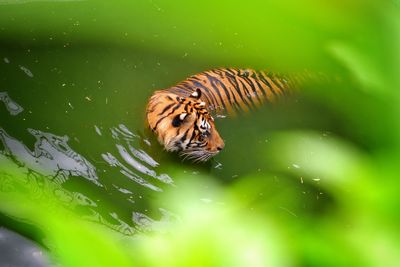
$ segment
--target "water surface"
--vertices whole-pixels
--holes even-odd
[[[106,45],[58,43],[50,40],[47,44],[22,43],[17,45],[2,44],[0,56],[0,95],[1,102],[0,111],[0,146],[2,163],[14,166],[25,175],[29,187],[36,192],[38,197],[51,193],[68,207],[77,211],[86,219],[103,224],[123,234],[131,235],[139,231],[160,230],[160,225],[178,215],[170,211],[168,206],[155,207],[151,204],[167,190],[179,190],[179,183],[174,176],[187,177],[210,175],[220,184],[232,184],[250,174],[259,175],[262,183],[268,183],[271,191],[284,189],[292,192],[291,197],[271,205],[271,209],[289,217],[302,212],[313,212],[314,208],[320,206],[321,191],[317,183],[311,186],[301,181],[299,177],[292,179],[272,173],[273,180],[269,178],[274,167],[258,154],[272,141],[274,132],[283,130],[312,127],[324,135],[335,126],[327,124],[323,114],[313,114],[314,102],[297,97],[279,105],[265,107],[255,113],[233,118],[222,116],[216,117],[216,124],[226,143],[225,150],[207,164],[195,164],[184,162],[174,154],[165,152],[144,127],[144,112],[148,97],[156,90],[171,86],[192,74],[215,67],[205,62],[193,62],[183,57],[155,53],[139,47],[128,47],[116,45]],[[307,120],[307,115],[312,115],[312,119]],[[294,162],[288,168],[298,165]],[[202,199],[208,199],[206,194]],[[297,197],[300,201],[295,203]]]

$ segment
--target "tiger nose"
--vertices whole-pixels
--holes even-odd
[[[221,139],[222,143],[218,144],[216,148],[218,151],[224,150],[223,149],[225,145],[223,141]]]

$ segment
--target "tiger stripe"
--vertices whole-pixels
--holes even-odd
[[[158,140],[167,151],[177,151],[185,159],[191,159],[195,161],[206,161],[217,154],[225,147],[224,141],[217,131],[212,113],[234,115],[238,113],[246,112],[255,110],[265,103],[271,103],[289,95],[301,85],[305,85],[308,81],[329,82],[330,78],[320,73],[305,72],[295,75],[284,75],[263,71],[257,71],[250,69],[221,68],[202,72],[192,76],[172,87],[154,92],[150,99],[146,109],[147,125],[156,135]]]
[[[293,80],[286,76],[248,69],[221,68],[202,72],[198,74],[191,76],[175,86],[164,90],[184,97],[187,97],[198,88],[202,91],[202,101],[206,102],[207,108],[211,111],[215,111],[221,113],[225,112],[232,115],[242,112],[248,112],[256,109],[266,102],[274,102],[280,98],[289,94],[292,89],[293,85],[301,83],[300,77],[296,77]]]

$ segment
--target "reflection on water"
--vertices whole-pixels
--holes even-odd
[[[109,166],[120,168],[120,172],[130,179],[141,185],[156,191],[162,191],[161,189],[140,176],[137,172],[143,174],[147,177],[151,177],[167,184],[172,184],[173,182],[171,178],[166,174],[157,174],[155,170],[149,168],[153,167],[157,167],[159,164],[144,151],[141,149],[136,149],[131,145],[133,140],[141,137],[130,132],[127,127],[121,124],[117,127],[111,128],[112,137],[119,142],[124,142],[115,144],[118,151],[119,155],[125,162],[128,166],[125,165],[109,152],[102,154],[103,159],[111,165]]]
[[[168,222],[174,215],[163,209],[159,209],[160,221],[154,220],[137,208],[137,199],[141,199],[142,195],[132,184],[157,192],[163,192],[162,185],[173,185],[173,180],[168,174],[156,172],[159,165],[143,148],[138,148],[140,142],[146,146],[150,145],[149,141],[132,132],[123,123],[105,130],[95,125],[93,135],[112,144],[109,151],[103,151],[98,157],[104,160],[91,160],[76,151],[69,142],[70,137],[56,135],[52,133],[30,128],[27,129],[28,133],[36,139],[31,150],[24,142],[10,135],[5,128],[0,128],[0,166],[2,166],[0,174],[0,194],[16,190],[15,184],[22,185],[33,193],[34,197],[39,199],[50,195],[60,201],[69,208],[78,210],[85,219],[103,224],[123,234],[131,235],[138,231],[161,231]],[[85,193],[87,189],[77,190],[71,190],[68,185],[72,178],[81,186],[84,179],[88,181],[104,194],[116,195],[118,202],[125,201],[125,207],[131,208],[131,217],[121,216],[118,211],[108,207],[103,199],[98,199]],[[22,107],[12,100],[7,93],[1,93],[1,99],[5,104],[10,114],[14,116],[23,111]],[[109,174],[112,170],[116,170],[119,175]]]
[[[66,136],[61,137],[48,133],[32,129],[27,129],[36,139],[34,147],[34,151],[30,151],[23,143],[9,136],[5,131],[6,130],[0,128],[0,138],[5,148],[4,153],[7,156],[11,157],[17,165],[25,167],[30,170],[41,174],[53,180],[57,183],[62,183],[69,179],[72,176],[80,176],[85,178],[97,185],[102,186],[98,180],[97,174],[94,166],[82,156],[77,153],[68,146],[68,137]]]
[[[129,179],[143,186],[155,191],[161,191],[163,190],[149,181],[144,177],[150,177],[167,184],[171,184],[174,182],[168,174],[157,174],[157,172],[150,168],[155,168],[160,165],[149,155],[142,149],[135,148],[132,144],[136,141],[140,141],[141,137],[139,135],[133,134],[125,125],[121,124],[117,127],[111,127],[110,130],[111,136],[116,142],[115,146],[118,152],[118,156],[126,163],[124,165],[119,159],[110,152],[102,153],[102,157],[111,167],[118,168],[119,172],[121,173]],[[122,188],[118,188],[119,192],[127,193],[129,190]],[[102,136],[100,129],[96,126],[95,128],[97,133]]]
[[[8,110],[10,114],[14,116],[22,112],[24,109],[14,101],[10,98],[7,92],[0,92],[0,101],[2,101],[5,105],[6,109]]]
[[[157,221],[154,220],[144,214],[143,214],[139,212],[134,212],[132,218],[132,219],[143,231],[152,232],[158,232],[165,233],[169,229],[169,225],[171,221],[175,221],[179,219],[175,216],[175,215],[168,211],[164,209],[160,208],[159,210],[162,215],[161,220]]]

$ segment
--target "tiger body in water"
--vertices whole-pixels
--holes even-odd
[[[178,151],[182,157],[198,161],[206,161],[220,152],[224,147],[224,142],[216,129],[214,119],[212,115],[225,113],[231,115],[255,109],[266,102],[273,102],[284,96],[289,94],[302,77],[294,79],[270,73],[248,69],[221,68],[203,72],[192,76],[172,87],[154,92],[148,103],[146,113],[148,127],[155,133],[159,142],[164,146],[167,151]]]

